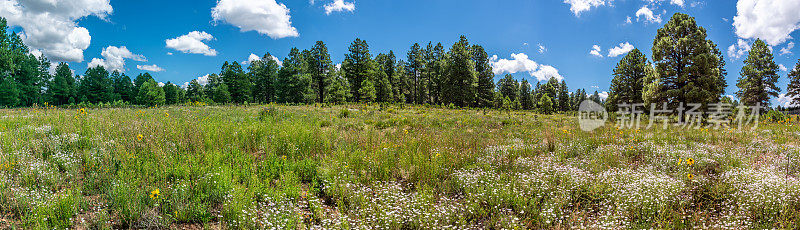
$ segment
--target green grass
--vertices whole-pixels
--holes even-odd
[[[529,228],[533,229],[594,228],[791,228],[800,224],[800,166],[797,162],[800,131],[796,122],[762,123],[756,131],[685,129],[617,130],[612,124],[592,132],[581,132],[574,116],[474,110],[455,110],[402,106],[288,106],[271,105],[242,107],[179,107],[136,109],[101,109],[85,111],[54,109],[0,110],[0,228],[48,229],[59,228],[174,228],[191,227],[243,229],[262,228],[302,229],[315,227],[348,229],[353,228],[424,229],[457,228]],[[693,165],[678,162],[690,158],[695,161]]]

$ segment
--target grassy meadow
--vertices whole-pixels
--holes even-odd
[[[186,228],[237,229],[647,229],[731,229],[796,228],[800,223],[800,156],[800,130],[798,120],[763,123],[755,130],[721,129],[617,129],[612,123],[592,132],[580,131],[575,115],[540,115],[532,113],[389,106],[261,106],[187,106],[139,109],[62,109],[50,108],[0,110],[0,228],[35,229]]]

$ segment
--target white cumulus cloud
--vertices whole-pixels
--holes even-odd
[[[606,100],[608,97],[609,93],[607,91],[603,91],[603,92],[598,93],[598,95],[602,100]]]
[[[636,13],[637,21],[641,20],[643,18],[646,22],[653,23],[660,23],[662,22],[661,15],[654,14],[653,11],[646,6],[641,7]]]
[[[352,2],[346,2],[343,0],[334,0],[334,1],[323,6],[327,15],[329,15],[335,12],[346,12],[344,11],[353,12],[355,9],[355,4]]]
[[[787,67],[786,67],[782,64],[777,65],[779,66],[779,70],[782,71],[788,71]]]
[[[775,99],[777,101],[779,106],[787,107],[798,106],[798,104],[794,101],[796,97],[789,96],[785,94],[779,94],[779,97]]]
[[[51,60],[58,62],[63,61],[80,62],[84,60],[83,51],[88,48],[91,42],[91,37],[89,32],[86,28],[78,26],[76,21],[89,16],[94,16],[104,19],[114,11],[107,0],[0,0],[0,17],[5,17],[11,26],[18,26],[22,28],[21,37],[24,43],[33,49],[39,50]]]
[[[728,52],[727,50],[728,56],[729,56],[735,59],[739,59],[747,53],[748,53],[751,48],[751,45],[747,42],[742,39],[738,39],[737,43],[732,45],[728,47]]]
[[[630,44],[627,42],[623,43],[621,43],[616,47],[609,49],[609,52],[608,57],[616,57],[623,54],[627,53],[634,49],[634,46]]]
[[[253,62],[258,60],[262,60],[263,59],[259,56],[255,54],[251,53],[248,57],[248,59],[247,61],[243,61],[242,64],[247,65],[248,65]],[[274,60],[275,60],[278,65],[278,66],[282,66],[282,61],[276,57],[271,55],[269,56]]]
[[[505,73],[513,74],[523,72],[528,72],[531,76],[536,77],[540,81],[548,80],[551,78],[555,78],[558,80],[563,80],[563,78],[555,67],[547,65],[540,65],[534,61],[529,59],[528,55],[523,53],[515,54],[511,53],[511,59],[499,59],[497,55],[493,55],[489,62],[492,65],[494,74],[498,75]]]
[[[270,38],[277,39],[289,37],[298,37],[299,33],[291,24],[290,10],[283,3],[278,3],[274,0],[219,0],[216,5],[212,10],[212,17],[215,21],[223,21],[239,28],[242,32],[255,31],[261,34],[269,36]]]
[[[764,40],[772,46],[777,46],[790,39],[790,34],[800,27],[800,1],[796,0],[739,0],[737,3],[737,14],[734,18],[734,25],[737,36],[747,39],[754,39],[759,38]]]
[[[164,71],[164,69],[154,64],[152,65],[137,65],[137,69],[146,71],[155,72],[160,72]]]
[[[789,42],[786,47],[782,48],[780,51],[780,55],[792,54],[790,53],[792,53],[791,48],[792,50],[795,44],[793,43],[795,42]]]
[[[189,33],[176,38],[166,40],[166,47],[180,51],[184,53],[201,54],[208,56],[217,56],[217,51],[209,47],[204,41],[209,41],[214,40],[213,36],[203,31],[193,31]]]
[[[611,0],[608,1],[604,0],[564,0],[564,4],[565,3],[570,5],[570,9],[576,16],[580,16],[580,13],[590,10],[593,7],[597,7],[606,5],[607,1],[610,5],[611,1]]]
[[[591,55],[598,57],[603,57],[603,55],[601,53],[601,47],[598,45],[594,45],[593,44],[592,49],[590,52]]]
[[[116,70],[121,72],[125,72],[125,59],[130,59],[136,61],[142,62],[146,62],[147,60],[144,56],[135,54],[130,51],[124,46],[120,47],[112,46],[108,46],[102,50],[101,56],[104,57],[101,59],[97,58],[93,58],[91,62],[88,65],[89,69],[98,66],[104,66],[107,70],[112,71]]]

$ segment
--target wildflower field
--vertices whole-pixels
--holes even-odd
[[[42,229],[169,228],[261,229],[619,229],[631,228],[696,229],[796,228],[800,223],[800,164],[798,160],[800,130],[796,119],[761,123],[757,129],[617,129],[612,123],[589,133],[580,130],[575,115],[539,115],[532,113],[389,106],[269,106],[192,106],[140,109],[32,109],[0,110],[0,228]]]

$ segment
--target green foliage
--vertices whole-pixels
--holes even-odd
[[[153,106],[157,106],[164,105],[166,102],[164,89],[158,85],[155,81],[151,79],[143,84],[140,88],[138,93],[137,100],[144,103],[142,105]]]
[[[253,98],[256,102],[265,103],[275,102],[275,82],[277,78],[280,67],[272,55],[268,53],[266,54],[259,60],[252,62],[248,68],[248,73],[253,80],[254,85],[252,90]],[[199,98],[196,94],[193,98]]]
[[[180,90],[178,86],[169,82],[167,82],[162,88],[164,92],[165,102],[166,105],[171,105],[179,103],[179,92]]]
[[[78,91],[81,98],[85,98],[87,103],[103,103],[112,101],[113,97],[113,88],[112,81],[107,70],[103,66],[99,65],[92,68],[87,69],[85,76],[81,79],[79,89]]]
[[[499,89],[497,90],[504,96],[502,97],[508,98],[511,102],[516,101],[519,94],[519,83],[514,79],[512,75],[508,74],[504,76],[504,78],[499,81],[498,84]]]
[[[17,89],[17,85],[13,78],[7,75],[0,74],[0,106],[9,107],[16,106],[19,102],[19,90]]]
[[[544,94],[544,95],[540,97],[537,107],[539,111],[540,112],[544,114],[552,114],[554,111],[553,104],[553,100],[546,94]]]
[[[788,75],[789,80],[790,80],[789,84],[787,88],[787,95],[790,96],[794,97],[794,101],[793,99],[794,104],[796,104],[800,105],[800,60],[799,58],[798,62]]]
[[[714,43],[708,40],[705,28],[698,26],[694,18],[682,13],[675,13],[670,20],[663,27],[659,29],[653,43],[653,60],[658,78],[644,84],[649,84],[658,81],[660,90],[657,98],[669,103],[698,103],[705,104],[718,102],[726,86],[724,64],[720,52]],[[654,91],[647,93],[652,96]]]
[[[374,75],[376,71],[375,64],[369,52],[369,47],[366,41],[357,38],[357,39],[353,41],[348,49],[349,53],[345,55],[345,59],[342,64],[342,69],[344,73],[344,77],[349,80],[351,93],[356,100],[361,100],[368,97],[362,96],[361,92],[374,92],[374,90],[362,90],[362,83],[367,82],[372,82],[374,85]]]
[[[320,103],[324,102],[326,90],[330,81],[329,79],[334,67],[330,58],[327,46],[321,41],[317,41],[313,47],[308,52],[305,56],[308,74],[310,75],[311,81],[311,87],[315,96],[315,101]]]
[[[222,69],[220,75],[224,84],[228,86],[228,90],[231,98],[230,101],[239,104],[249,101],[252,101],[251,97],[252,95],[251,89],[252,83],[250,79],[247,74],[245,74],[240,64],[234,61],[229,64],[227,62],[223,64]]]
[[[764,41],[757,39],[753,44],[748,56],[740,73],[741,77],[737,80],[737,86],[739,89],[736,94],[742,104],[750,106],[758,104],[762,106],[770,106],[770,98],[777,97],[780,90],[776,85],[780,76],[778,75],[779,67],[774,61],[772,52]]]
[[[478,83],[478,79],[474,62],[469,47],[469,42],[465,36],[461,36],[459,42],[455,43],[447,55],[445,68],[446,70],[442,88],[442,98],[444,103],[462,107],[470,106],[475,102],[476,90]]]
[[[643,92],[645,87],[645,81],[650,64],[646,56],[637,49],[635,49],[626,54],[623,58],[616,66],[613,72],[614,77],[611,82],[609,94],[606,105],[609,111],[618,111],[617,105],[623,103],[632,104],[644,102]]]

